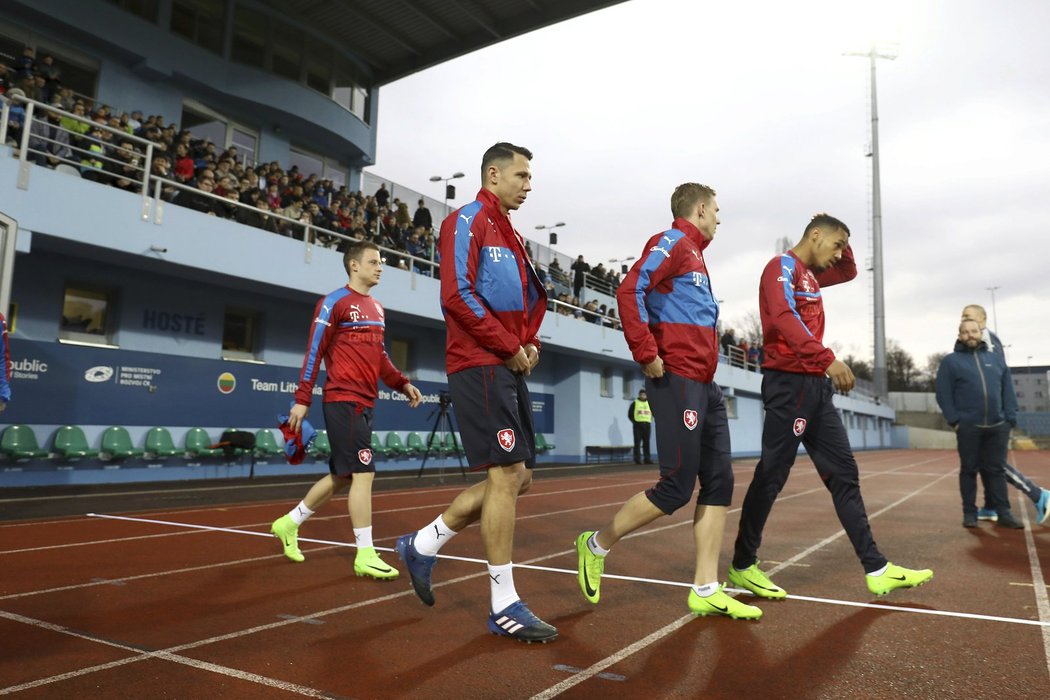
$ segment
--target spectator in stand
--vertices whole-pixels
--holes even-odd
[[[565,283],[566,280],[564,271],[556,257],[554,257],[548,267],[549,272],[554,281],[561,283]]]
[[[21,77],[25,78],[29,77],[33,77],[36,65],[34,48],[27,46],[23,50],[23,55],[15,60],[15,67]]]
[[[111,161],[107,161],[105,167],[112,175],[111,184],[119,189],[137,194],[141,192],[141,185],[143,177],[141,155],[136,149],[133,142],[128,139],[121,139]]]
[[[419,199],[417,209],[413,217],[412,223],[413,227],[421,227],[428,231],[430,231],[433,227],[432,216],[430,210],[426,207],[423,199]]]
[[[757,346],[751,346],[748,350],[747,360],[749,364],[753,365],[757,368],[760,363],[760,348]]]
[[[601,317],[598,312],[598,303],[596,299],[592,299],[584,304],[582,313],[582,317],[586,322],[601,324]]]
[[[381,183],[380,187],[376,192],[374,196],[377,205],[384,208],[389,204],[390,194],[386,187],[385,183]]]
[[[82,142],[82,146],[79,150],[82,156],[80,162],[80,169],[81,177],[96,182],[105,182],[109,179],[105,174],[105,163],[101,158],[105,153],[104,140],[104,131],[96,126],[91,129],[87,136]]]
[[[28,99],[40,102],[43,101],[43,97],[42,86],[38,86],[34,76],[29,76],[21,79],[19,85]]]
[[[395,219],[398,226],[409,227],[412,225],[412,218],[409,212],[407,203],[399,201],[397,201]]]
[[[142,111],[136,110],[131,113],[127,124],[132,128],[133,136],[138,134],[142,124]]]
[[[590,265],[584,261],[582,253],[572,265],[571,268],[574,272],[573,283],[573,296],[579,298],[585,283],[585,276],[591,269]]]
[[[5,94],[11,88],[11,75],[8,67],[4,64],[0,63],[0,94]]]
[[[733,331],[731,328],[724,331],[721,337],[721,345],[723,353],[728,359],[730,356],[730,348],[736,346],[736,339]]]
[[[86,116],[86,107],[83,102],[77,102],[72,107],[72,113],[81,119],[64,116],[60,118],[60,125],[65,129],[76,134],[70,136],[71,142],[71,146],[82,148],[82,144],[83,138],[87,133],[91,125]]]
[[[42,119],[34,118],[31,128],[28,146],[30,152],[29,157],[38,165],[53,168],[64,160],[70,160],[73,156],[70,146],[69,133],[60,128],[61,115],[56,111],[46,109],[46,117]]]
[[[11,88],[5,95],[11,100],[9,109],[8,128],[7,140],[10,145],[17,145],[21,143],[21,137],[25,119],[25,103],[18,98],[24,98],[25,94],[23,90],[19,88]]]
[[[591,277],[593,281],[592,288],[603,293],[608,293],[611,291],[606,288],[606,277],[608,272],[604,267],[604,263],[599,263],[591,270]]]
[[[224,217],[226,213],[224,205],[219,201],[208,196],[214,192],[215,182],[211,177],[198,177],[197,186],[198,192],[182,192],[177,202],[192,209],[205,213],[212,216]]]
[[[161,154],[154,157],[151,164],[151,171],[150,192],[151,196],[155,191],[156,179],[171,180],[172,176],[170,169],[170,163],[168,158],[165,154]],[[163,201],[172,202],[175,198],[178,191],[174,186],[162,183],[160,191],[160,196]]]

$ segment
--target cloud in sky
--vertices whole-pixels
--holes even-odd
[[[669,194],[680,181],[700,181],[718,189],[723,223],[706,257],[729,324],[757,308],[757,279],[779,236],[796,239],[813,212],[828,211],[850,224],[861,275],[826,294],[827,342],[864,357],[871,355],[870,228],[868,61],[842,53],[865,45],[862,34],[874,30],[901,43],[898,58],[877,64],[887,333],[923,364],[927,355],[951,348],[959,311],[966,302],[983,303],[992,313],[990,287],[995,287],[995,318],[1013,364],[1050,364],[1050,93],[1050,44],[1043,35],[1050,24],[1050,2],[1019,0],[1006,6],[975,0],[952,2],[690,2],[686,0],[634,0],[472,53],[381,88],[376,173],[419,191],[441,195],[428,176],[462,170],[457,206],[473,198],[481,152],[499,139],[520,143],[534,150],[534,192],[513,220],[528,236],[539,223],[567,222],[559,232],[561,252],[595,261],[637,255],[648,236],[670,225]]]

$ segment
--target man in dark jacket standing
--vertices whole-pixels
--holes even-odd
[[[999,355],[989,350],[982,338],[981,329],[975,320],[963,320],[959,327],[959,337],[953,353],[944,358],[939,367],[936,379],[936,396],[944,417],[956,433],[960,462],[960,487],[963,509],[963,527],[977,527],[976,484],[978,471],[982,473],[993,504],[998,514],[997,525],[1009,528],[1023,527],[1012,515],[1006,491],[1005,469],[1010,431],[1016,423],[1017,402],[1009,369]]]

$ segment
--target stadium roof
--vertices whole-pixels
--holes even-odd
[[[385,84],[448,60],[519,35],[587,13],[620,3],[625,0],[263,0],[272,8],[305,24],[314,31],[329,38],[361,58],[369,65],[376,85]]]

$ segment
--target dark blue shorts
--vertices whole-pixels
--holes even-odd
[[[369,407],[360,406],[352,402],[323,402],[323,406],[326,428],[332,450],[329,462],[329,470],[332,475],[344,477],[357,473],[375,472],[374,457],[371,449],[372,423],[373,410]]]
[[[689,502],[698,481],[700,489],[696,502],[701,505],[728,506],[732,500],[734,481],[732,470],[730,432],[721,389],[716,382],[702,383],[666,372],[660,379],[646,379],[646,387],[655,425],[657,448],[660,465],[660,480],[645,492],[651,502],[668,515]]]
[[[525,378],[500,365],[467,368],[448,376],[449,390],[453,401],[452,409],[461,434],[461,440],[469,466],[473,470],[522,462],[529,468],[535,467],[535,449],[531,402]]]

